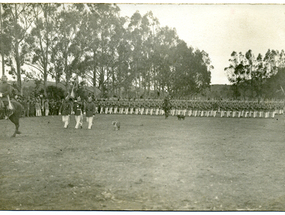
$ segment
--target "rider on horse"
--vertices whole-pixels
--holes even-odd
[[[10,96],[12,95],[12,87],[8,84],[7,80],[8,80],[7,76],[3,75],[1,81],[3,82],[0,85],[0,109],[4,110],[5,118],[7,119],[13,114],[14,110],[14,109],[10,100]]]

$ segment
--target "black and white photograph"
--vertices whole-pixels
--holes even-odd
[[[0,212],[17,211],[79,211],[110,212],[114,211],[151,212],[242,212],[285,211],[285,114],[285,3],[210,3],[116,2],[23,2],[7,2],[0,2]]]

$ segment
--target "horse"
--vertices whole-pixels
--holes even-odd
[[[15,125],[15,131],[13,135],[10,137],[16,137],[16,134],[21,134],[20,130],[19,132],[20,123],[19,125],[19,120],[22,114],[23,108],[23,107],[20,103],[15,100],[11,100],[11,102],[14,108],[13,113],[8,117],[11,122]],[[1,103],[2,103],[0,100],[0,115],[4,116],[4,109],[3,104],[1,108]],[[0,118],[3,119],[3,117]]]

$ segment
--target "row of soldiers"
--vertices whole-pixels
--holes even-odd
[[[273,118],[275,114],[283,114],[284,102],[282,101],[264,101],[260,102],[254,101],[237,101],[215,100],[169,100],[170,108],[170,115],[175,116],[175,115],[194,116],[215,116],[219,115],[222,117],[263,117],[268,118],[270,114]],[[114,99],[98,99],[94,100],[92,99],[95,105],[95,113],[106,114],[131,114],[154,115],[164,115],[165,111],[163,107],[163,100],[157,100],[149,99],[145,100],[141,99],[140,100]],[[25,108],[25,116],[58,115],[62,114],[60,108],[65,99],[57,101],[38,98],[27,100],[19,100]]]
[[[212,100],[200,101],[202,100],[170,100],[170,115],[199,116],[211,116],[215,117],[218,113],[222,117],[226,116],[229,117],[264,117],[275,116],[275,114],[283,114],[284,102],[278,101],[265,101],[261,102],[253,101],[234,101]],[[97,101],[97,112],[101,114],[133,114],[156,115],[163,115],[165,112],[163,108],[163,100],[103,100]]]

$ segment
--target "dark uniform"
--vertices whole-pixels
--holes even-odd
[[[68,97],[64,100],[63,100],[62,104],[59,110],[59,114],[63,115],[62,116],[62,120],[64,123],[64,128],[67,128],[70,121],[71,107],[71,102],[67,99],[69,99]]]
[[[66,116],[71,114],[71,105],[69,101],[68,100],[64,100],[60,108],[60,112],[62,116]]]
[[[12,96],[12,90],[11,86],[7,83],[7,77],[5,76],[2,77],[2,82],[0,86],[0,99],[1,97],[0,105],[0,109],[2,105],[3,106],[5,107],[1,109],[4,109],[5,115],[5,116],[9,116],[13,114],[13,108],[11,105],[9,108],[9,99]],[[9,96],[9,98],[7,97]]]
[[[87,101],[87,102],[85,106],[86,117],[93,117],[91,116],[95,115],[96,107],[94,102],[92,101]]]
[[[85,109],[84,107],[86,115],[86,120],[88,124],[88,129],[91,129],[92,128],[93,120],[93,116],[95,115],[96,109],[95,103],[93,102],[91,97],[90,97],[85,105]]]

